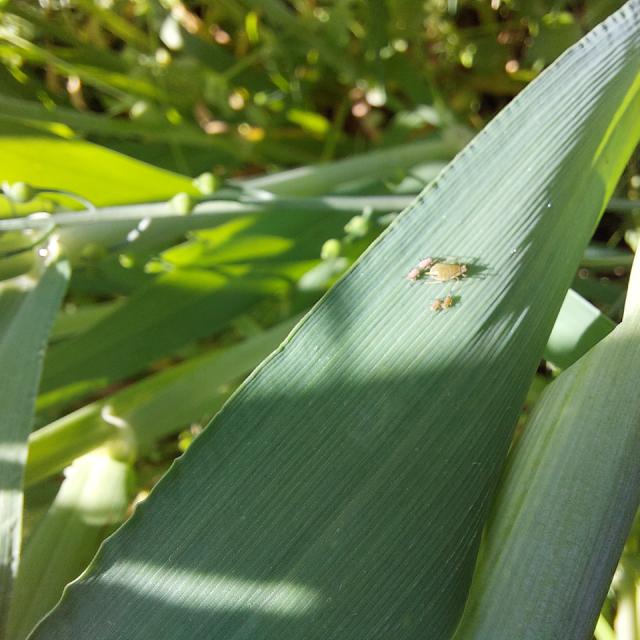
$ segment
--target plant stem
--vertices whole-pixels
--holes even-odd
[[[245,188],[263,189],[275,194],[306,196],[335,192],[337,187],[346,183],[364,179],[383,179],[401,170],[405,170],[419,164],[437,160],[450,160],[472,137],[470,131],[452,127],[440,137],[379,150],[326,164],[300,168],[248,180],[243,182]]]
[[[288,198],[276,197],[265,199],[246,197],[239,200],[209,200],[198,204],[190,215],[177,214],[168,203],[164,202],[138,205],[100,208],[88,213],[66,212],[51,215],[35,214],[31,216],[0,220],[0,231],[21,231],[54,225],[59,229],[60,241],[71,261],[79,259],[88,245],[97,245],[109,250],[129,251],[158,249],[175,240],[176,236],[194,230],[213,227],[240,216],[295,211],[301,215],[315,213],[351,213],[355,215],[368,208],[379,214],[402,210],[413,200],[412,196],[331,196],[319,198]]]

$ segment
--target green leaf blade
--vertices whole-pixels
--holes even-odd
[[[257,279],[232,283],[230,277],[196,269],[164,273],[146,287],[142,288],[112,313],[85,332],[53,347],[47,355],[41,386],[45,407],[48,402],[56,403],[58,393],[65,400],[85,390],[81,385],[86,384],[86,389],[99,388],[111,382],[139,372],[156,359],[171,354],[186,343],[223,329],[237,316],[249,309],[277,287],[272,280]],[[66,395],[65,386],[70,390]]]
[[[0,630],[3,628],[14,576],[17,570],[20,550],[22,511],[22,482],[27,453],[27,440],[32,427],[36,394],[42,368],[42,362],[48,333],[65,291],[69,275],[68,263],[58,260],[54,240],[40,248],[33,271],[0,283],[0,408],[0,520],[2,524],[0,530]]]
[[[78,194],[88,199],[95,205],[115,204],[167,198],[179,191],[194,192],[189,178],[160,169],[91,143],[77,140],[64,140],[35,135],[31,136],[1,136],[3,155],[0,159],[0,171],[5,181],[26,181],[37,187],[61,189]],[[0,203],[0,217],[9,211],[8,203],[3,197]]]
[[[64,638],[175,637],[361,639],[449,638],[456,628],[469,585],[480,534],[522,401],[576,266],[626,160],[639,137],[637,77],[640,54],[639,3],[635,1],[587,37],[524,91],[390,228],[302,322],[281,348],[250,377],[126,525],[106,543],[83,579],[68,588],[59,606],[34,634],[35,640]],[[403,277],[421,259],[429,255],[469,264],[469,277],[458,285],[411,283]],[[458,298],[452,310],[430,313],[430,301],[449,292]],[[242,606],[229,605],[228,592],[237,593]]]
[[[596,344],[613,330],[615,323],[571,288],[566,296],[551,333],[544,352],[544,357],[559,368],[566,368],[575,362]]]
[[[65,585],[78,576],[90,561],[102,541],[124,518],[129,505],[129,496],[131,467],[128,463],[113,458],[106,449],[95,451],[76,460],[65,472],[65,478],[51,507],[30,538],[26,546],[15,583],[8,623],[8,638],[23,640],[35,625],[57,602]]]

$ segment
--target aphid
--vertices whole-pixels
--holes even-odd
[[[433,264],[433,259],[429,257],[422,260],[418,263],[418,267],[417,268],[423,271],[430,269]]]
[[[406,276],[408,280],[412,281],[416,281],[422,274],[421,270],[417,268],[412,268]]]
[[[451,295],[447,295],[442,302],[442,307],[443,309],[447,309],[453,306],[454,302],[454,300],[452,296]]]
[[[428,270],[428,276],[436,282],[447,282],[455,279],[456,281],[465,276],[468,270],[467,266],[463,264],[449,263],[436,263]]]
[[[435,312],[436,312],[440,311],[443,307],[442,306],[443,302],[440,298],[436,298],[432,304],[431,306],[431,310]]]

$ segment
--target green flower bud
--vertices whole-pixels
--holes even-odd
[[[121,267],[126,268],[124,269],[129,269],[135,266],[135,259],[131,254],[127,254],[123,253],[118,255],[118,261]]]
[[[363,216],[354,216],[344,227],[346,233],[352,236],[359,237],[363,237],[368,233],[369,229],[369,223],[367,219]]]
[[[3,192],[8,198],[17,203],[26,203],[33,199],[37,192],[33,187],[25,182],[20,181],[12,184],[8,183],[3,183]]]
[[[169,201],[169,205],[171,209],[180,214],[184,215],[188,214],[193,210],[194,204],[192,197],[188,194],[183,192],[177,194]]]
[[[342,247],[341,242],[336,239],[329,239],[322,246],[320,255],[323,260],[327,260],[337,258],[340,254]]]
[[[205,172],[200,175],[193,180],[193,184],[204,196],[210,195],[216,191],[218,184],[216,177],[210,172]]]

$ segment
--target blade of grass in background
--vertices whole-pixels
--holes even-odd
[[[624,251],[618,248],[592,243],[587,248],[581,264],[583,266],[597,271],[611,269],[618,267],[630,268],[633,261],[633,254],[629,250]]]
[[[79,194],[97,206],[167,198],[180,191],[196,193],[190,179],[152,166],[90,143],[76,140],[63,140],[40,136],[2,136],[1,141],[3,153],[0,159],[0,180],[9,182],[24,181],[39,187],[55,188]],[[9,215],[11,210],[6,198],[0,198],[0,215]]]
[[[78,334],[82,333],[113,312],[122,304],[122,301],[112,301],[110,302],[89,303],[79,307],[70,305],[65,308],[61,309],[56,318],[50,334],[50,343],[54,343],[61,340],[66,339]]]
[[[118,379],[140,372],[152,361],[173,354],[178,347],[226,328],[235,317],[247,311],[267,295],[275,293],[281,285],[266,279],[242,280],[229,278],[213,272],[193,269],[174,271],[164,274],[86,332],[51,348],[47,355],[41,388],[42,399],[38,403],[43,407],[91,390],[99,389]]]
[[[138,139],[149,142],[160,141],[166,144],[173,142],[186,144],[191,146],[208,148],[212,154],[221,151],[229,154],[233,150],[239,156],[247,155],[241,144],[207,135],[195,126],[173,126],[166,122],[142,123],[112,118],[91,113],[85,113],[58,106],[53,113],[44,106],[34,102],[0,95],[0,120],[6,120],[10,123],[19,123],[24,126],[29,124],[34,128],[33,137],[37,135],[36,123],[46,130],[59,134],[63,137],[71,137],[74,131],[86,134],[95,134],[113,138]]]
[[[637,391],[640,374],[640,259],[636,258],[629,288],[629,299],[622,323],[586,355],[559,376],[544,393],[508,463],[483,544],[472,591],[456,640],[535,640],[557,638],[590,639],[640,500],[640,398]]]
[[[239,154],[264,167],[274,162],[288,166],[352,154],[373,143],[384,146],[413,139],[432,127],[445,127],[457,119],[476,122],[490,116],[494,106],[516,92],[594,23],[594,16],[614,11],[620,0],[587,0],[578,12],[573,6],[563,10],[542,3],[506,4],[490,9],[472,2],[424,4],[357,0],[346,3],[233,3],[198,6],[125,1],[105,7],[85,0],[74,4],[73,12],[63,5],[43,9],[29,0],[12,0],[1,15],[4,72],[0,78],[5,95],[28,102],[31,110],[14,104],[3,108],[12,118],[41,128],[73,115],[97,115],[105,128],[141,130],[140,140],[116,140],[116,134],[75,125],[75,130],[142,159],[191,174],[191,168],[211,169],[211,159],[196,144],[233,144],[230,154],[215,155],[216,171],[233,176]],[[515,58],[520,67],[514,72],[507,63]],[[155,129],[157,142],[149,143],[148,134]],[[169,143],[158,138],[166,133]]]
[[[559,368],[566,368],[575,362],[597,343],[614,329],[615,323],[602,313],[594,306],[577,293],[570,289],[568,292],[547,343],[544,353],[544,358],[548,360],[555,366]]]
[[[8,618],[7,637],[13,640],[23,640],[34,626],[58,600],[65,585],[78,576],[92,558],[102,540],[124,519],[129,503],[131,465],[127,461],[115,459],[108,450],[98,450],[76,460],[65,472],[65,478],[51,507],[27,543],[16,579]]]
[[[301,224],[307,224],[306,216],[318,217],[323,214],[329,223],[332,217],[359,214],[368,209],[373,213],[385,213],[398,212],[410,203],[411,199],[404,196],[371,196],[367,197],[347,196],[308,198],[279,198],[257,199],[236,191],[227,199],[204,201],[196,205],[190,215],[179,214],[171,202],[156,202],[140,205],[98,208],[94,211],[80,214],[65,212],[53,214],[47,218],[38,215],[0,220],[0,231],[22,231],[54,224],[58,227],[61,239],[72,261],[87,260],[87,245],[94,249],[113,250],[117,247],[122,251],[146,252],[165,248],[189,231],[215,227],[238,218],[261,214],[299,214]],[[129,238],[132,231],[135,237]]]
[[[312,196],[339,192],[347,183],[359,180],[380,180],[427,161],[448,160],[470,139],[470,132],[465,129],[456,129],[452,128],[440,135],[417,142],[384,149],[322,165],[302,167],[235,183],[249,191],[254,190],[265,190],[275,194],[291,196]]]
[[[183,637],[353,639],[430,637],[447,639],[455,630],[463,607],[490,498],[509,446],[514,424],[558,310],[595,225],[640,134],[638,80],[640,57],[640,3],[635,0],[570,50],[511,103],[388,230],[300,324],[284,345],[250,377],[123,527],[104,544],[83,578],[67,588],[60,603],[33,633],[33,639]],[[461,260],[469,265],[469,277],[455,286],[407,282],[405,274],[427,255]],[[442,313],[429,312],[432,299],[449,292],[456,296],[454,308]]]
[[[44,351],[50,327],[58,310],[65,291],[69,274],[68,263],[58,260],[57,238],[53,235],[47,243],[34,249],[34,265],[31,271],[0,283],[0,408],[0,552],[0,636],[4,628],[13,579],[18,567],[21,537],[22,505],[22,482],[27,453],[27,440],[32,428],[36,395],[41,372]]]
[[[124,437],[134,440],[138,449],[143,450],[159,439],[204,418],[210,418],[220,407],[229,394],[232,384],[255,368],[288,334],[296,319],[289,319],[236,345],[200,355],[176,366],[162,371],[111,395],[106,399],[89,404],[34,432],[31,437],[24,482],[28,486],[47,476],[58,472],[77,457],[109,442]],[[119,425],[127,424],[129,433],[125,435]]]

